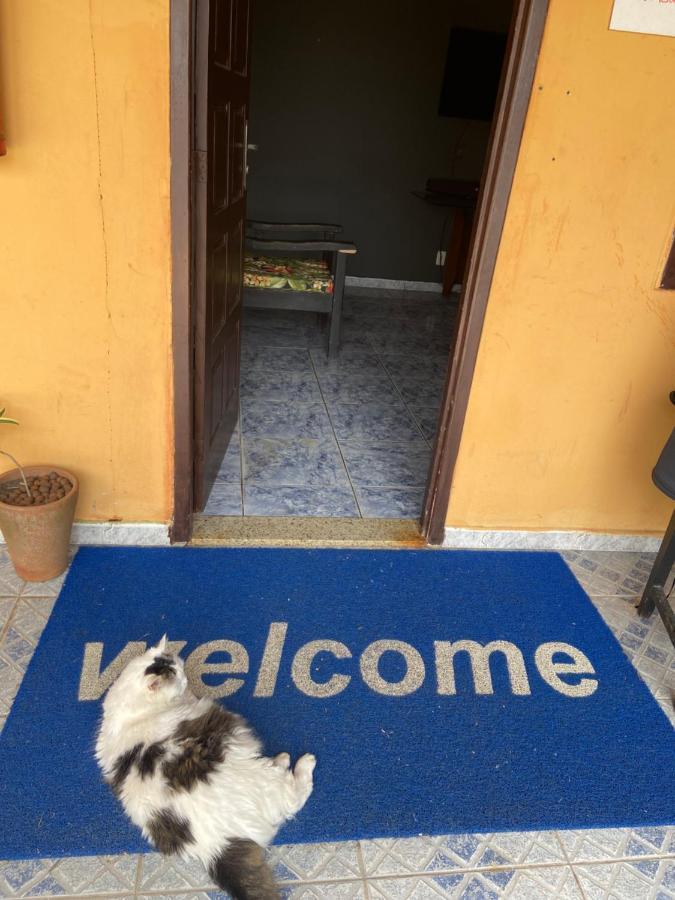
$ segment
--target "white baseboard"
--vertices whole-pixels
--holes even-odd
[[[122,522],[92,523],[83,522],[76,522],[73,527],[72,536],[72,543],[79,545],[108,545],[131,546],[166,546],[170,545],[169,532],[169,527],[166,523]]]
[[[662,538],[642,535],[601,533],[578,531],[540,531],[490,530],[461,529],[447,527],[442,547],[460,549],[559,550],[657,552]]]
[[[641,535],[602,533],[578,531],[533,531],[462,529],[447,527],[442,547],[456,549],[558,550],[657,552],[661,542],[661,537]],[[170,546],[169,527],[166,523],[88,522],[77,522],[73,525],[72,543],[76,545],[161,546]],[[0,544],[5,542],[0,532]]]
[[[75,545],[108,545],[131,546],[169,546],[169,525],[160,523],[97,522],[74,522],[70,541]],[[4,538],[0,532],[0,545],[5,543]]]
[[[442,293],[442,284],[434,282],[410,281],[352,276],[346,276],[345,281],[346,286],[363,288],[425,292]]]

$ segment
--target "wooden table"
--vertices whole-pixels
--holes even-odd
[[[446,249],[446,254],[443,272],[443,296],[449,295],[454,284],[463,281],[468,254],[473,222],[480,184],[476,181],[471,181],[452,179],[433,178],[427,180],[425,191],[414,191],[414,195],[433,205],[447,207],[453,211],[452,221]]]

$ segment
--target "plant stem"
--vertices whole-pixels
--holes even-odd
[[[17,460],[8,452],[0,449],[0,453],[8,457],[15,465],[18,469],[20,473],[23,483],[24,487],[29,498],[32,499],[32,497],[23,469]]]

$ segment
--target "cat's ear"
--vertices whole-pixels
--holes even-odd
[[[147,687],[149,691],[153,692],[157,690],[160,686],[162,681],[161,677],[155,677],[148,683]]]
[[[166,634],[164,634],[156,648],[162,654],[166,649],[167,641],[168,639]]]

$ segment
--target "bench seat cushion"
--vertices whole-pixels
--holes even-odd
[[[328,265],[323,259],[268,257],[246,253],[244,260],[244,277],[243,282],[245,287],[316,292],[332,294],[334,285],[333,278]]]

